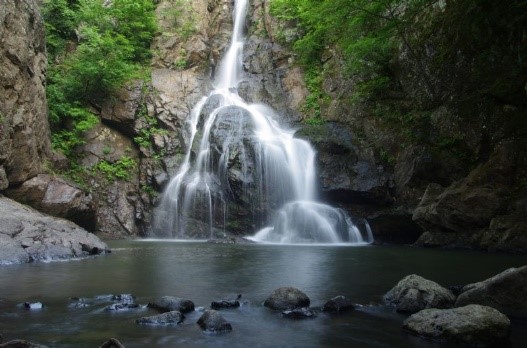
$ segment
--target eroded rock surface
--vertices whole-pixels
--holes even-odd
[[[409,275],[401,280],[397,285],[384,295],[383,299],[386,304],[394,306],[397,312],[414,313],[427,308],[449,308],[453,307],[456,298],[451,291],[434,282],[421,277],[417,275]]]
[[[503,314],[493,308],[479,305],[469,305],[464,307],[449,309],[426,309],[414,314],[404,321],[404,328],[414,333],[427,338],[452,341],[460,343],[478,346],[490,346],[503,341],[508,337],[510,325],[509,319]]]
[[[97,237],[69,221],[44,215],[28,207],[9,199],[0,197],[0,234],[0,264],[7,264],[68,259],[83,256],[100,254],[109,251],[108,246]]]

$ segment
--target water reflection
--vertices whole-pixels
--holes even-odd
[[[393,313],[378,305],[383,294],[405,275],[416,273],[445,285],[460,284],[482,280],[507,268],[527,264],[527,256],[383,247],[274,246],[270,245],[213,245],[206,243],[121,242],[113,244],[115,252],[111,255],[71,262],[0,267],[0,326],[6,339],[25,338],[53,347],[97,347],[109,337],[119,337],[127,347],[245,347],[249,346],[268,347],[316,347],[320,346],[343,347],[435,347],[432,343],[415,339],[401,331],[403,316]],[[224,316],[233,324],[234,332],[223,336],[204,335],[195,323],[200,316],[200,312],[190,313],[182,326],[164,328],[136,327],[134,319],[154,312],[147,309],[108,313],[102,303],[82,309],[68,308],[69,298],[75,296],[89,297],[109,293],[134,293],[138,303],[146,303],[157,296],[170,295],[192,299],[197,306],[209,307],[211,301],[240,293],[245,301],[240,309],[224,311]],[[282,286],[296,286],[311,298],[313,306],[321,306],[325,300],[337,295],[348,295],[354,302],[368,305],[348,315],[334,317],[321,314],[315,319],[306,321],[288,321],[262,306],[263,301],[275,289]],[[524,331],[525,322],[514,322],[512,347],[521,347],[527,335]],[[16,304],[28,300],[42,300],[45,306],[42,311],[32,312],[17,308]]]

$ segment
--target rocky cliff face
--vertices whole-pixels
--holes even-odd
[[[47,62],[44,32],[44,24],[41,18],[37,1],[3,1],[0,10],[0,191],[21,202],[32,205],[45,213],[70,219],[88,228],[93,220],[91,197],[63,180],[51,175],[44,175],[46,160],[52,157],[50,146],[50,136],[45,88],[45,78]],[[45,215],[5,197],[0,194],[0,265],[4,264],[63,259],[103,253],[109,248],[95,236],[71,222]]]
[[[526,57],[522,47],[525,38],[516,27],[511,28],[506,18],[512,17],[513,8],[487,3],[467,9],[460,3],[448,2],[433,6],[416,18],[414,31],[406,33],[411,47],[402,44],[390,64],[394,85],[377,99],[359,103],[350,103],[357,84],[352,76],[346,76],[341,54],[337,48],[330,48],[324,53],[322,90],[330,99],[322,108],[323,125],[304,125],[298,134],[312,140],[318,151],[321,186],[328,200],[347,208],[353,215],[367,218],[378,241],[411,243],[417,240],[419,245],[526,251],[526,216],[524,175],[527,168],[525,146],[526,124],[524,118],[527,103],[525,66],[517,57]],[[476,31],[476,36],[470,34],[467,22]],[[491,22],[480,21],[488,16],[494,18]],[[289,29],[295,31],[293,22]]]
[[[47,63],[43,23],[36,1],[8,1],[1,4],[0,12],[0,191],[12,185],[17,185],[38,174],[46,157],[50,154],[49,126],[47,116],[47,106],[45,90],[45,76]]]

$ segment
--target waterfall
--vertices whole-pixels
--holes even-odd
[[[241,220],[245,222],[244,228],[251,227],[244,233],[258,231],[251,239],[258,242],[279,243],[366,243],[361,233],[344,211],[318,202],[315,181],[315,152],[308,142],[294,137],[294,130],[283,128],[279,123],[277,114],[267,106],[248,104],[238,95],[237,86],[241,79],[242,57],[245,39],[243,35],[248,0],[235,0],[233,33],[230,45],[218,69],[213,91],[197,103],[191,112],[187,121],[188,132],[190,141],[180,169],[172,178],[163,195],[154,215],[154,230],[157,236],[180,239],[221,237]]]

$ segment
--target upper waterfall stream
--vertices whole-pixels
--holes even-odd
[[[207,97],[203,97],[193,108],[187,121],[189,141],[182,165],[165,190],[154,217],[154,230],[157,236],[182,239],[193,238],[213,238],[221,236],[244,221],[245,234],[259,230],[251,239],[258,242],[277,243],[362,243],[371,242],[371,231],[365,238],[344,211],[318,202],[315,175],[315,152],[308,142],[294,137],[294,130],[284,128],[279,124],[277,115],[272,109],[264,105],[248,104],[238,95],[237,87],[242,78],[242,56],[244,45],[243,30],[247,13],[247,0],[236,0],[235,4],[233,33],[230,45],[217,71],[214,89]]]

